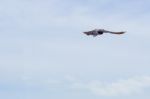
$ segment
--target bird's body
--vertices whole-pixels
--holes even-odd
[[[94,37],[99,35],[103,35],[101,34],[105,33],[118,34],[124,34],[126,32],[115,32],[109,31],[102,29],[95,29],[91,31],[84,32],[84,34],[89,35],[93,35]]]

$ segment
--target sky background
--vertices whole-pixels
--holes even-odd
[[[150,0],[0,0],[0,98],[3,99],[142,99],[150,99],[150,39],[150,10]],[[97,37],[87,36],[82,33],[82,32],[94,29],[99,28],[115,31],[127,31],[127,33],[122,36],[106,34]]]

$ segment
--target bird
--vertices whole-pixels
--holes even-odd
[[[124,34],[125,32],[126,31],[116,32],[109,31],[102,29],[94,29],[94,30],[83,32],[85,34],[89,36],[89,35],[93,35],[91,36],[95,37],[99,35],[101,35],[105,33],[116,34],[121,35],[119,34]]]

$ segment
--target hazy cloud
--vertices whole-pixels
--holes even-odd
[[[150,77],[148,76],[144,76],[142,77],[137,77],[131,78],[124,80],[122,79],[115,82],[110,83],[98,81],[92,81],[88,83],[77,83],[73,84],[72,88],[75,89],[87,90],[93,93],[94,94],[102,96],[111,96],[126,95],[134,94],[143,92],[145,88],[146,88],[150,87]]]

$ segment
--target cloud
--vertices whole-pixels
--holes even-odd
[[[124,80],[120,80],[116,82],[108,83],[106,83],[98,81],[92,81],[88,83],[84,84],[86,83],[74,83],[72,86],[73,89],[87,90],[91,92],[96,95],[103,96],[113,96],[128,95],[135,94],[143,92],[144,89],[148,87],[150,87],[150,77],[148,76],[144,76],[142,77],[137,77],[131,78]]]

